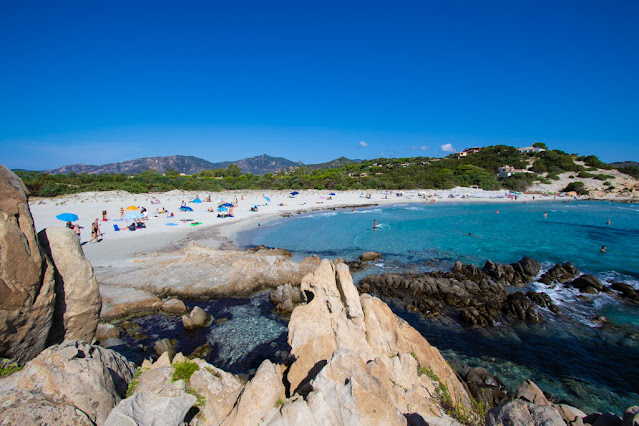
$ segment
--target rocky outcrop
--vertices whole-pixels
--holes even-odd
[[[294,309],[289,324],[289,340],[295,360],[286,373],[291,393],[304,394],[306,403],[313,413],[321,410],[326,419],[350,418],[354,421],[360,419],[363,424],[392,424],[406,422],[402,415],[408,406],[414,407],[424,418],[440,412],[437,408],[435,386],[431,380],[418,374],[419,370],[432,372],[449,389],[452,400],[461,406],[470,406],[470,400],[462,384],[441,356],[416,330],[395,315],[385,303],[366,294],[358,297],[347,266],[343,264],[334,265],[324,260],[318,268],[302,280],[301,290],[313,296],[309,303]],[[291,403],[299,407],[303,404],[297,400]],[[322,419],[315,417],[317,423],[322,425]],[[372,390],[366,393],[367,386]]]
[[[501,315],[505,314],[522,321],[537,322],[541,319],[536,307],[546,307],[554,312],[558,310],[547,295],[530,291],[524,295],[520,292],[509,295],[503,285],[517,285],[528,282],[539,274],[540,262],[525,258],[511,265],[501,265],[488,261],[483,269],[470,265],[465,265],[457,262],[450,272],[430,272],[422,274],[395,274],[369,275],[360,280],[360,291],[371,292],[394,300],[405,306],[408,310],[421,313],[426,316],[440,315],[446,308],[451,309],[458,314],[463,321],[473,325],[490,326],[500,320]]]
[[[43,249],[51,259],[55,268],[55,287],[56,299],[53,319],[47,342],[49,344],[55,344],[63,341],[76,339],[91,342],[94,338],[102,303],[98,287],[91,263],[85,257],[75,232],[67,228],[48,228],[41,231],[38,235],[38,239]]]
[[[102,424],[112,409],[124,395],[128,384],[135,374],[135,368],[123,356],[113,351],[75,340],[48,348],[27,364],[24,369],[0,381],[0,424]]]
[[[319,262],[317,258],[307,258],[299,262],[292,261],[288,254],[280,250],[258,250],[254,252],[235,250],[218,250],[189,243],[185,249],[180,251],[156,253],[139,258],[135,264],[127,265],[114,265],[102,268],[96,268],[104,304],[100,318],[106,321],[129,315],[152,312],[162,310],[163,303],[161,299],[169,296],[183,298],[204,298],[248,295],[264,287],[274,288],[289,283],[298,284],[302,277],[316,268]]]
[[[291,313],[295,307],[306,302],[306,298],[300,287],[294,287],[289,283],[283,286],[280,286],[270,294],[270,299],[273,304],[276,305],[275,310],[280,313]]]
[[[42,251],[38,243],[32,218],[27,201],[27,191],[19,177],[0,163],[0,356],[22,362],[32,359],[44,349],[51,324],[54,309],[55,295],[54,269],[50,261]]]

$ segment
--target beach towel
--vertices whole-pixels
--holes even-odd
[[[170,222],[168,223],[166,223],[166,225],[171,226],[176,226],[179,224]]]

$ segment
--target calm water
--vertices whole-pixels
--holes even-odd
[[[481,266],[487,259],[508,264],[526,256],[540,260],[546,269],[558,262],[572,261],[582,272],[594,273],[601,279],[623,281],[639,289],[639,205],[598,202],[545,202],[528,204],[408,204],[389,207],[312,213],[273,222],[240,235],[238,242],[242,246],[263,245],[289,249],[299,257],[317,253],[321,257],[355,259],[364,251],[380,251],[385,258],[363,273],[415,271],[450,268],[456,260]],[[469,328],[453,318],[442,317],[429,319],[394,308],[396,312],[412,324],[453,363],[485,367],[498,374],[512,390],[525,378],[530,377],[545,391],[587,412],[611,410],[619,414],[626,408],[639,402],[639,307],[607,295],[585,296],[566,288],[548,289],[542,284],[533,284],[532,288],[549,294],[562,311],[557,315],[543,311],[546,322],[532,326],[507,322],[488,329]],[[603,324],[596,319],[604,315],[609,322]],[[373,219],[378,221],[378,230],[372,231]],[[603,244],[608,248],[606,253],[599,252]]]

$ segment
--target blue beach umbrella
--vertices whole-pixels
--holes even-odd
[[[192,213],[193,209],[190,207],[186,206],[182,206],[178,209],[182,211],[191,211]]]
[[[202,203],[201,199],[197,198],[196,198],[191,202],[196,203]]]
[[[328,194],[331,196],[335,196],[337,194],[333,193]]]
[[[70,213],[64,213],[57,215],[56,218],[62,221],[68,222],[72,222],[78,220],[78,216],[74,214]]]
[[[224,203],[219,206],[221,207],[234,207],[233,204],[229,203]]]
[[[271,199],[269,197],[265,196],[264,195],[264,199],[268,202],[271,202]]]
[[[217,210],[217,211],[222,212],[226,212],[229,210],[225,207],[223,206],[220,206]]]
[[[137,211],[132,212],[128,213],[123,217],[126,219],[134,220],[137,219],[141,219],[145,216],[143,214]]]
[[[295,191],[293,192],[291,192],[290,195],[295,196],[299,194],[299,192]]]

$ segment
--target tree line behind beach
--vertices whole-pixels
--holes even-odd
[[[136,175],[71,173],[67,174],[52,174],[30,171],[16,171],[32,194],[46,197],[91,191],[106,191],[121,190],[133,193],[164,192],[176,189],[185,190],[218,192],[224,190],[256,189],[273,190],[302,189],[335,190],[432,189],[450,189],[456,187],[476,187],[487,190],[503,189],[524,191],[535,182],[546,183],[559,179],[558,175],[567,172],[575,173],[571,177],[594,178],[604,181],[607,188],[614,189],[614,177],[604,172],[613,167],[600,161],[596,156],[580,156],[557,150],[525,153],[509,146],[498,145],[483,148],[478,152],[460,157],[454,154],[445,158],[416,157],[366,160],[336,168],[315,170],[302,166],[260,176],[242,172],[235,163],[221,169],[205,170],[193,175],[185,175],[172,168],[161,175],[154,170],[147,170]],[[575,181],[566,187],[566,191],[575,191],[583,195],[587,193],[582,182]],[[504,166],[511,166],[516,172],[509,177],[498,177],[497,170]],[[639,177],[639,167],[627,165],[619,168],[622,172]]]

